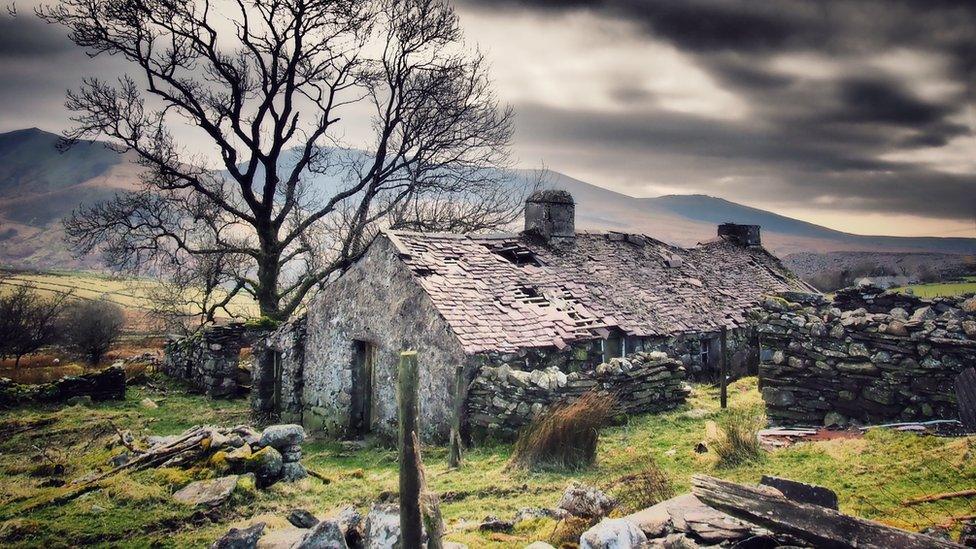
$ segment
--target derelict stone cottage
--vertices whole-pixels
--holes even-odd
[[[642,235],[575,231],[575,204],[566,191],[538,191],[528,199],[525,210],[525,230],[517,234],[489,235],[431,234],[389,231],[377,239],[359,261],[314,298],[304,316],[282,327],[267,340],[253,371],[253,407],[337,436],[355,436],[372,431],[390,433],[396,431],[396,369],[400,350],[416,349],[419,353],[423,437],[445,439],[455,412],[486,427],[499,426],[485,415],[484,401],[513,415],[535,403],[506,401],[529,393],[500,394],[468,399],[461,411],[454,410],[456,368],[462,366],[463,390],[489,378],[562,387],[608,387],[620,395],[634,394],[629,411],[656,409],[655,402],[680,402],[684,371],[703,377],[718,369],[720,331],[727,327],[732,373],[741,375],[758,365],[758,345],[746,315],[769,291],[811,291],[761,246],[759,226],[721,225],[716,239],[685,250]],[[640,367],[622,372],[595,374],[598,364],[638,353]]]

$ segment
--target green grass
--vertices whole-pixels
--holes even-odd
[[[724,413],[718,409],[716,388],[697,385],[688,405],[668,413],[638,417],[602,433],[596,466],[577,473],[507,471],[510,446],[491,446],[469,450],[460,469],[448,470],[446,448],[430,447],[423,449],[430,487],[442,496],[449,539],[477,547],[521,547],[534,540],[547,538],[556,526],[551,520],[533,520],[511,535],[478,533],[476,526],[489,513],[510,519],[520,507],[553,507],[567,483],[575,479],[605,487],[623,475],[642,472],[652,460],[670,475],[679,493],[688,490],[692,474],[705,473],[742,482],[755,482],[765,473],[823,485],[838,492],[842,511],[914,530],[944,521],[948,516],[972,513],[975,502],[959,498],[907,508],[900,503],[904,498],[976,487],[976,438],[939,438],[875,430],[863,438],[806,443],[773,452],[761,461],[717,469],[713,452],[696,454],[693,447],[706,437],[709,422],[721,423]],[[286,526],[284,517],[291,508],[302,507],[320,515],[350,503],[364,510],[384,492],[395,493],[397,486],[396,451],[378,446],[357,449],[335,442],[311,441],[304,445],[305,464],[331,479],[328,485],[313,477],[294,484],[278,484],[248,500],[237,500],[209,517],[172,503],[169,495],[192,478],[179,470],[161,470],[119,475],[99,490],[62,506],[45,508],[26,514],[17,511],[34,498],[56,494],[57,489],[37,487],[43,479],[30,476],[31,469],[44,461],[32,446],[61,448],[69,466],[68,479],[105,467],[105,460],[118,451],[110,422],[139,434],[172,434],[198,422],[231,425],[247,421],[246,401],[212,402],[171,389],[162,394],[132,387],[125,402],[99,404],[95,408],[31,409],[0,413],[0,431],[9,431],[11,424],[52,416],[58,420],[44,429],[0,437],[0,517],[15,517],[0,524],[0,545],[8,547],[85,545],[118,546],[205,547],[230,527],[261,520],[276,528]],[[730,388],[731,407],[760,413],[761,401],[753,379],[739,381]],[[147,395],[159,402],[159,410],[142,409],[137,402]]]
[[[904,293],[910,288],[915,296],[924,298],[945,297],[976,293],[976,277],[966,277],[961,281],[957,282],[937,283],[920,284],[904,287],[894,288],[894,290]]]

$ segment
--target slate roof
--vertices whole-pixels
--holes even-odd
[[[733,327],[743,325],[745,312],[771,291],[811,291],[766,250],[717,239],[690,249],[677,248],[642,235],[615,233],[577,233],[575,245],[567,249],[553,249],[533,237],[518,235],[484,236],[387,231],[387,237],[459,339],[467,353],[511,352],[530,347],[565,347],[573,341],[600,338],[618,330],[633,336],[661,336],[679,333],[716,331],[723,325]]]

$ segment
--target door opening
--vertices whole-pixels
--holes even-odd
[[[376,350],[374,345],[366,341],[354,340],[353,358],[350,419],[349,432],[351,436],[361,436],[370,432],[372,427],[372,405],[374,365]]]
[[[273,352],[273,368],[272,372],[273,378],[272,412],[276,418],[280,418],[283,410],[282,395],[282,374],[283,364],[281,352]]]

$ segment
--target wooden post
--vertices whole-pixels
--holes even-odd
[[[721,333],[721,351],[720,374],[720,405],[723,410],[727,407],[727,386],[728,370],[727,327],[723,326]]]
[[[422,547],[422,516],[420,506],[422,479],[419,467],[419,449],[416,442],[416,436],[418,417],[418,393],[419,375],[416,351],[401,352],[399,365],[398,378],[399,489],[399,506],[401,537],[401,547]]]
[[[455,373],[454,415],[450,435],[450,444],[449,467],[454,468],[459,467],[461,461],[463,449],[461,439],[461,421],[463,412],[464,396],[464,369],[463,365],[457,365]]]

